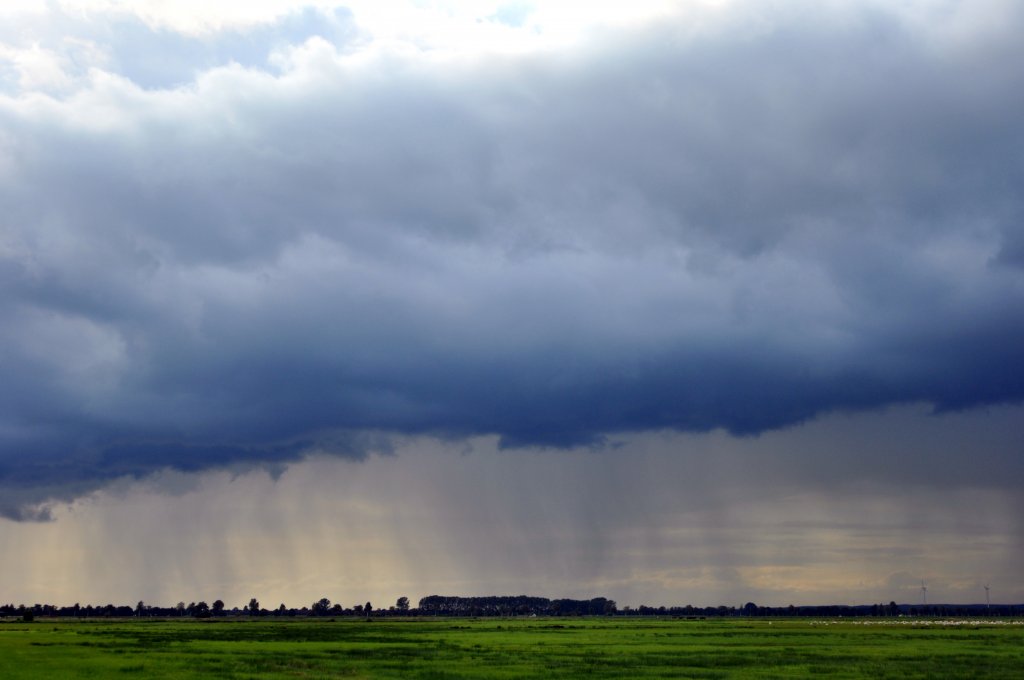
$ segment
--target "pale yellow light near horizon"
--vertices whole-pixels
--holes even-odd
[[[152,604],[222,599],[232,608],[255,596],[266,606],[306,606],[323,596],[347,605],[368,600],[385,607],[400,596],[522,594],[556,597],[609,596],[623,605],[807,604],[912,601],[923,577],[939,602],[978,602],[983,583],[997,582],[1005,599],[1024,597],[1017,575],[1020,500],[1009,490],[917,487],[895,479],[895,486],[831,485],[828,489],[806,490],[783,466],[794,450],[797,459],[854,440],[850,433],[868,431],[853,447],[884,447],[900,431],[937,448],[979,445],[988,430],[1006,431],[1022,412],[1018,407],[932,419],[921,409],[898,409],[882,415],[835,416],[752,440],[715,433],[700,435],[651,433],[624,438],[622,448],[603,451],[500,451],[493,436],[455,444],[419,437],[399,442],[395,454],[376,454],[361,462],[320,456],[292,465],[276,480],[261,470],[208,472],[198,476],[166,472],[146,481],[127,480],[55,511],[56,521],[43,524],[0,521],[0,552],[13,557],[5,565],[0,602],[130,604],[140,599]]]

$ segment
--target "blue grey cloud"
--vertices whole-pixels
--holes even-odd
[[[923,25],[878,9],[814,5],[751,20],[744,6],[700,32],[670,21],[607,36],[574,51],[446,63],[383,52],[356,62],[344,45],[345,15],[295,14],[251,37],[233,35],[161,70],[134,46],[142,27],[111,28],[107,39],[123,67],[89,74],[83,86],[56,99],[13,94],[0,99],[0,373],[0,486],[10,489],[0,513],[23,517],[32,503],[73,496],[112,478],[170,467],[192,471],[235,463],[288,461],[315,449],[360,456],[364,432],[465,436],[496,433],[508,447],[594,445],[617,433],[659,429],[757,434],[836,411],[924,401],[940,410],[1019,402],[1024,396],[1024,273],[1021,263],[1024,152],[1024,14],[1012,4],[992,3],[1003,19],[950,38],[947,24]],[[193,54],[191,39],[164,35],[163,52]]]

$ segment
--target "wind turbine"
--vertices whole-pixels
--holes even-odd
[[[922,580],[921,584],[922,600],[923,605],[926,606],[927,604],[927,600],[926,596],[927,588],[923,580]]]
[[[986,608],[987,614],[990,610],[990,584],[986,584],[984,587],[986,595]]]

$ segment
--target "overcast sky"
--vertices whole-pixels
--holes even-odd
[[[1024,406],[1024,5],[1013,0],[615,2],[254,2],[228,10],[213,2],[58,1],[0,7],[0,516],[0,550],[23,554],[0,584],[2,601],[105,602],[274,599],[297,607],[324,596],[341,601],[446,594],[604,595],[632,605],[916,601],[924,579],[932,601],[982,602],[986,582],[996,599],[1024,599]]]

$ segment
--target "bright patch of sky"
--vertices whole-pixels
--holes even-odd
[[[673,3],[644,0],[629,3],[527,2],[410,2],[406,1],[296,2],[287,0],[239,3],[215,3],[199,1],[133,2],[114,0],[62,0],[45,5],[35,2],[6,4],[1,11],[7,18],[6,29],[0,27],[0,92],[42,92],[61,97],[90,84],[91,69],[115,72],[145,87],[175,87],[191,83],[203,70],[232,63],[266,70],[287,61],[289,52],[307,40],[319,37],[342,48],[350,61],[364,60],[383,53],[430,60],[474,58],[484,54],[519,54],[541,50],[566,49],[598,32],[646,22],[664,14]]]

